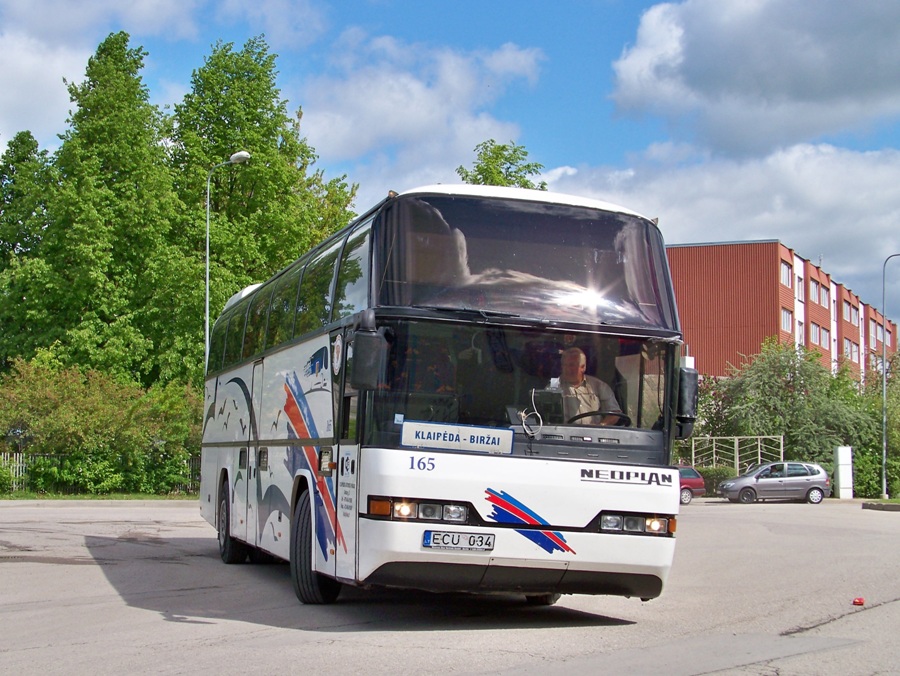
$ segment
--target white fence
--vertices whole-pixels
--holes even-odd
[[[689,447],[686,442],[676,449],[676,454],[682,453],[680,460],[692,465],[701,467],[724,466],[733,467],[737,473],[741,473],[748,465],[783,460],[784,446],[783,436],[758,436],[754,437],[691,437]],[[684,457],[684,453],[689,453],[689,457]]]

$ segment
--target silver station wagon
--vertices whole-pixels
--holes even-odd
[[[717,494],[731,501],[748,504],[760,500],[797,500],[817,504],[830,495],[832,490],[830,477],[822,467],[814,463],[788,462],[774,462],[754,466],[743,475],[723,481],[717,486]]]

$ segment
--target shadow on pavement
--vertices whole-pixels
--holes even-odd
[[[415,632],[631,625],[631,621],[565,608],[565,595],[556,607],[527,606],[522,595],[488,595],[442,594],[405,590],[344,588],[335,605],[305,606],[295,597],[286,563],[226,565],[220,561],[214,538],[166,538],[133,534],[126,537],[85,537],[87,549],[114,589],[128,605],[156,612],[169,621],[201,624],[225,619],[283,628],[337,632],[350,631],[400,631]]]

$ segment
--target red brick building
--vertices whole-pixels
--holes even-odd
[[[888,320],[885,331],[885,318],[877,308],[863,303],[859,297],[819,267],[776,240],[676,245],[667,246],[667,252],[688,354],[695,358],[696,369],[703,375],[728,376],[730,365],[739,366],[748,357],[758,353],[764,340],[770,336],[804,346],[819,353],[823,365],[835,371],[840,363],[847,363],[855,377],[864,380],[866,368],[880,369],[883,340],[889,357],[896,351],[897,324]]]

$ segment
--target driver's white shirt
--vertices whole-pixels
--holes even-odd
[[[594,411],[619,412],[620,408],[611,387],[601,380],[595,377],[586,375],[580,384],[575,386],[561,381],[561,387],[567,399],[566,413],[567,417],[573,417],[577,415]],[[603,419],[597,420],[598,416],[579,419],[575,424],[600,424]]]

